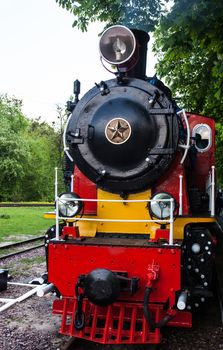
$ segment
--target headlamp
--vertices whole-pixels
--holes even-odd
[[[78,214],[79,214],[82,209],[83,205],[83,202],[79,200],[76,200],[80,198],[77,194],[72,192],[73,193],[64,193],[60,195],[58,201],[59,215],[63,217],[73,217]]]
[[[116,25],[111,27],[104,31],[100,40],[99,47],[100,52],[105,61],[109,63],[114,65],[118,65],[123,63],[127,61],[131,58],[135,51],[136,45],[136,40],[134,35],[132,31],[126,27],[120,25]]]
[[[166,219],[170,217],[171,211],[171,204],[170,199],[173,199],[173,198],[169,193],[161,192],[156,194],[151,198],[151,202],[149,202],[149,208],[151,215],[159,219]],[[173,213],[174,213],[176,206],[175,201],[173,200],[172,209]]]

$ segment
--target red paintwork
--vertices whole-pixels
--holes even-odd
[[[190,125],[191,133],[192,135],[192,131],[195,125],[200,124],[205,124],[209,125],[212,131],[212,144],[210,148],[210,149],[203,153],[199,152],[197,153],[194,171],[193,172],[193,176],[191,176],[189,180],[191,181],[193,185],[197,187],[201,190],[204,190],[205,188],[208,173],[212,165],[215,165],[215,121],[212,119],[208,117],[200,116],[201,115],[191,114],[187,113],[188,117],[189,125]]]
[[[159,192],[167,192],[171,194],[175,199],[178,204],[179,202],[179,175],[183,175],[182,191],[183,197],[183,204],[182,202],[183,210],[183,215],[188,215],[189,213],[189,204],[187,192],[186,175],[184,166],[180,164],[180,161],[182,157],[182,153],[178,152],[175,159],[170,167],[162,178],[158,181],[157,185],[153,188],[153,194]]]
[[[169,229],[159,229],[161,228],[157,229],[156,228],[155,237],[153,240],[153,241],[158,242],[160,240],[164,240],[169,241]]]
[[[86,316],[86,324],[84,328],[79,331],[74,328],[74,317],[76,309],[77,309],[76,300],[72,298],[65,298],[62,300],[55,300],[53,306],[53,313],[62,315],[62,321],[60,329],[60,333],[104,344],[138,344],[142,343],[159,344],[161,341],[161,334],[160,329],[157,328],[153,331],[150,330],[143,315],[143,307],[142,303],[131,303],[125,302],[119,303],[117,302],[107,307],[101,307],[94,305],[85,299],[82,306]],[[191,327],[192,323],[191,313],[187,312],[176,312],[176,316],[166,325],[186,327]],[[150,304],[149,307],[151,314],[156,323],[157,323],[165,316],[166,312],[161,304]]]
[[[81,172],[77,166],[75,166],[74,173],[74,184],[73,189],[74,187],[74,192],[78,194],[81,198],[90,199],[97,199],[97,190],[96,185],[92,182]],[[86,201],[88,202],[84,202],[84,214],[87,215],[96,215],[97,211],[97,202],[90,202]]]
[[[68,237],[69,236],[73,237],[75,239],[81,239],[79,232],[79,228],[76,226],[64,226],[62,230],[61,239],[64,239]]]
[[[153,291],[151,294],[149,307],[157,323],[161,320],[167,312],[163,310],[163,305],[168,301],[169,309],[173,308],[176,302],[175,297],[175,292],[180,290],[181,280],[181,251],[180,246],[174,247],[169,246],[161,247],[152,245],[147,247],[143,246],[132,246],[88,245],[83,241],[78,243],[74,242],[59,242],[49,243],[49,255],[48,278],[50,283],[54,283],[62,295],[63,299],[54,301],[53,312],[55,313],[62,314],[62,318],[60,332],[69,335],[103,343],[113,343],[117,344],[132,343],[159,343],[161,340],[160,330],[150,331],[143,315],[143,301],[145,289],[148,285],[152,287]],[[85,298],[83,308],[86,317],[88,321],[82,331],[78,331],[74,328],[73,321],[77,307],[76,302],[75,287],[79,274],[86,274],[99,267],[109,269],[113,271],[126,271],[129,277],[139,277],[139,290],[132,296],[126,292],[122,292],[120,300],[107,307],[99,307],[92,304]],[[171,324],[186,327],[191,327],[191,315],[187,312],[183,312],[180,317],[178,313],[171,322]],[[126,327],[126,321],[129,326]]]
[[[188,197],[188,184],[192,187],[196,187],[205,192],[205,188],[208,175],[211,166],[215,164],[215,160],[214,156],[215,152],[215,122],[213,119],[195,114],[187,113],[188,120],[190,128],[191,135],[192,137],[192,131],[195,125],[200,124],[205,124],[209,125],[212,131],[212,145],[209,150],[202,153],[201,152],[197,152],[195,164],[194,169],[192,169],[188,172],[188,176],[186,176],[186,166],[188,162],[188,158],[181,166],[180,161],[182,157],[182,152],[178,152],[175,159],[167,171],[160,179],[156,185],[153,189],[152,193],[161,192],[167,192],[171,194],[175,199],[178,204],[179,202],[179,175],[183,175],[183,184],[182,188],[183,196],[183,200],[182,204],[183,208],[183,215],[189,215],[190,213]]]
[[[168,298],[174,299],[175,295],[174,292],[180,289],[181,250],[180,247],[174,248],[167,246],[164,248],[157,248],[153,246],[145,247],[107,246],[86,245],[84,243],[72,244],[61,242],[49,244],[49,253],[48,276],[49,282],[55,284],[60,292],[65,297],[73,297],[75,284],[76,285],[79,274],[87,274],[91,271],[97,268],[105,268],[114,271],[127,271],[129,277],[137,277],[140,279],[139,284],[139,290],[132,297],[129,294],[121,295],[122,300],[135,301],[142,301],[144,297],[144,293],[148,280],[148,266],[154,264],[158,264],[160,272],[159,277],[153,284],[154,292],[151,296],[151,302],[166,302]]]

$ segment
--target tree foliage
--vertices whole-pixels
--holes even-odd
[[[223,43],[222,39],[223,25],[223,4],[222,0],[175,0],[174,5],[170,13],[161,19],[160,24],[155,33],[156,38],[155,45],[155,50],[158,56],[157,70],[159,75],[164,78],[177,98],[180,105],[188,110],[214,117],[217,122],[217,165],[219,170],[219,174],[223,173],[223,164],[222,160],[223,144],[223,118],[222,114],[223,106]]]
[[[57,166],[60,159],[60,151],[58,148],[58,140],[60,135],[55,130],[55,129],[39,119],[34,120],[30,120],[25,117],[21,111],[22,102],[14,98],[10,98],[6,96],[1,96],[0,99],[0,201],[41,200],[49,200],[53,198],[54,171],[54,167]]]
[[[161,77],[165,77],[166,81],[170,86],[173,92],[180,98],[182,105],[185,105],[188,109],[196,111],[200,113],[210,114],[219,120],[223,105],[223,42],[221,38],[223,29],[223,2],[220,0],[175,0],[175,3],[170,13],[161,19],[160,24],[155,34],[156,36],[155,49],[158,54],[158,58],[159,62],[157,66],[158,72]]]
[[[164,4],[170,0],[96,0],[55,0],[58,4],[73,14],[75,17],[73,24],[83,31],[87,31],[88,24],[91,22],[99,21],[107,23],[108,25],[117,24],[121,24],[138,29],[144,30],[148,32],[153,30],[157,22],[160,15],[164,10]]]

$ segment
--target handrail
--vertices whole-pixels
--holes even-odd
[[[215,166],[212,166],[211,169],[211,216],[215,216]]]
[[[121,219],[103,218],[75,217],[74,218],[68,217],[64,217],[59,215],[59,202],[60,198],[58,196],[56,199],[56,240],[59,240],[59,220],[68,220],[79,221],[102,222],[118,222],[123,223],[127,222],[134,223],[146,223],[151,222],[158,223],[156,222],[165,223],[169,223],[170,227],[169,229],[170,233],[169,236],[169,245],[173,245],[173,221],[174,223],[173,214],[173,204],[174,200],[173,198],[165,199],[154,199],[132,200],[125,200],[119,199],[121,200],[109,199],[91,199],[75,198],[75,201],[83,201],[88,202],[86,201],[95,202],[116,202],[114,203],[121,202],[119,203],[128,202],[146,202],[146,203],[155,201],[158,202],[170,202],[170,215],[169,219]],[[72,199],[64,197],[63,200],[66,199],[69,201]]]
[[[73,162],[73,158],[72,157],[68,151],[69,151],[69,148],[66,143],[66,134],[68,125],[72,116],[72,112],[69,116],[65,125],[63,136],[63,140],[64,150],[65,153],[70,160],[72,162]]]
[[[182,158],[180,162],[180,164],[183,164],[186,157],[189,149],[190,147],[190,130],[188,120],[186,113],[184,109],[181,110],[177,112],[178,115],[181,114],[183,115],[185,121],[187,132],[187,137],[186,144],[184,145],[180,145],[178,146],[184,149],[184,153]]]
[[[215,174],[215,166],[213,165],[209,171],[209,176],[207,180],[206,187],[206,191],[209,196],[209,210],[211,214],[212,217],[216,216],[215,215],[215,199],[216,191]]]
[[[179,175],[179,216],[182,216],[183,212],[183,175]]]
[[[79,198],[75,198],[74,200],[70,197],[63,197],[63,200],[72,201],[78,201],[101,202],[117,202],[121,203],[136,202],[140,203],[141,202],[150,202],[154,201],[159,202],[170,202],[171,198],[169,199],[151,199],[133,200],[126,200],[122,199],[118,200],[112,199],[97,199]],[[58,199],[60,199],[59,196]]]

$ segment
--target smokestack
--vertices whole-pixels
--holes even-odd
[[[128,69],[129,69],[126,74],[128,77],[132,77],[145,80],[146,76],[146,71],[147,51],[147,45],[150,39],[150,38],[149,34],[144,31],[135,29],[130,30],[132,31],[136,39],[137,44],[135,54],[134,54],[132,59],[128,62]]]

